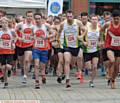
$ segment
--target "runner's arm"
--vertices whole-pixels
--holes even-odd
[[[59,39],[63,30],[63,27],[64,23],[63,21],[60,25],[60,28],[58,32],[59,35],[58,36]]]
[[[86,27],[86,34],[84,36],[83,42],[84,46],[88,46],[88,36],[87,35],[88,29]]]
[[[100,30],[100,41],[104,42],[104,39],[105,33],[110,24],[108,21],[107,23],[102,26]]]
[[[104,27],[101,27],[100,32],[100,33],[104,34],[107,28],[109,27],[110,23],[108,21],[107,23],[102,26]]]
[[[56,37],[57,33],[56,29],[52,28],[50,31],[49,36],[48,34],[48,38],[49,38],[51,42],[56,40]]]
[[[21,31],[22,27],[22,24],[24,23],[20,22],[22,23],[18,23],[15,29],[17,37],[18,40],[22,41],[23,40],[21,36],[20,38],[17,34],[17,30],[18,31],[22,33],[22,29]]]
[[[17,40],[17,35],[15,31],[16,30],[12,30],[11,32],[12,36],[12,42],[11,46],[12,44],[12,49],[15,49],[15,44]]]
[[[82,22],[78,20],[77,22],[79,26],[79,32],[78,39],[82,41],[83,43],[84,39],[84,38],[87,32],[87,29],[83,26]]]
[[[11,30],[12,37],[13,39],[12,40],[14,41],[11,41],[15,43],[16,42],[18,37],[15,31],[16,30]]]
[[[53,27],[54,26],[51,26],[47,23],[45,23],[45,24],[47,28],[48,33],[49,32],[46,38],[44,39],[50,39],[50,40],[55,37],[57,32]]]
[[[24,23],[21,22],[16,25],[16,30],[17,30],[21,31],[22,27],[22,24]]]

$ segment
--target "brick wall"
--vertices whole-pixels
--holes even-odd
[[[74,15],[79,15],[81,11],[82,13],[84,11],[88,12],[88,0],[71,0],[71,7],[72,11],[76,14]]]

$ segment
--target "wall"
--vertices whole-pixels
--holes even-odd
[[[88,0],[71,0],[71,10],[76,14],[74,15],[79,15],[80,13],[81,12],[86,11],[84,12],[88,12]]]

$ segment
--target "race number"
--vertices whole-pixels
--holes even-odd
[[[0,47],[6,49],[11,49],[11,40],[1,40],[0,43]]]
[[[120,46],[120,37],[112,37],[111,45],[114,46]]]
[[[45,47],[45,41],[41,39],[36,39],[35,42],[35,47],[37,48],[41,48]]]
[[[31,38],[31,34],[24,34],[22,37],[25,43],[30,43],[32,41]]]
[[[97,47],[98,41],[93,39],[91,39],[90,41],[89,39],[88,47],[92,48]]]
[[[73,36],[72,34],[67,36],[68,42],[74,42],[75,40],[74,34]]]

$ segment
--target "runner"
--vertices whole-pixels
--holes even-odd
[[[0,19],[6,16],[6,12],[2,10],[0,10]],[[0,80],[3,81],[3,74],[0,66]],[[2,29],[2,24],[0,24],[0,29]],[[1,65],[1,64],[0,63],[0,65]]]
[[[83,51],[82,46],[83,48],[83,43],[79,42],[81,43],[80,47],[81,45],[79,56],[77,57],[77,61],[78,71],[76,73],[77,78],[81,80],[79,81],[82,82],[84,81],[83,71],[82,73],[83,67]],[[88,13],[84,12],[82,12],[81,15],[81,21],[83,25],[87,30],[89,26],[90,24],[90,22],[88,22]],[[86,67],[85,69],[87,69]],[[84,38],[83,37],[83,39],[84,39]]]
[[[41,72],[42,76],[42,83],[46,83],[46,79],[45,68],[46,64],[48,61],[48,55],[49,39],[52,38],[52,35],[49,35],[50,28],[51,27],[45,24],[42,24],[42,14],[38,13],[36,13],[35,12],[34,17],[36,24],[34,27],[33,32],[34,30],[34,36],[35,40],[34,47],[32,55],[33,55],[34,62],[35,78],[35,88],[38,89],[40,88],[39,77],[39,65],[41,66],[42,72],[41,70],[42,74]]]
[[[46,65],[46,74],[48,74],[48,71],[52,68],[51,59],[52,50],[52,46],[50,42],[49,43],[48,51],[49,49],[48,54],[48,61]],[[53,25],[53,21],[54,17],[51,15],[49,16],[48,17],[46,21],[45,19],[46,24],[48,25],[48,23],[51,27]]]
[[[62,50],[60,43],[62,43],[61,39],[59,38],[62,38],[62,34],[61,35],[59,34],[61,19],[59,17],[55,17],[54,20],[54,24],[52,26],[53,29],[57,31],[57,36],[56,34],[55,39],[52,43],[53,48],[54,52],[54,54],[57,54],[58,58],[55,59],[59,59],[58,60],[57,67],[57,77],[58,75],[57,82],[59,83],[63,82],[61,81],[65,79],[64,71],[63,67],[64,63],[63,53],[61,52]],[[59,37],[60,35],[61,37]],[[56,61],[57,61],[57,60],[54,60]]]
[[[16,30],[19,32],[18,35],[19,38],[16,43],[16,47],[18,55],[19,57],[20,55],[20,59],[21,63],[20,64],[24,66],[23,69],[24,69],[24,73],[22,83],[26,83],[25,84],[27,83],[26,79],[27,80],[28,69],[30,68],[30,64],[32,59],[32,51],[33,43],[34,43],[32,39],[33,39],[33,28],[34,26],[33,15],[32,11],[27,11],[26,14],[26,19],[22,22],[21,22],[17,25]]]
[[[1,57],[0,62],[1,63],[4,75],[4,87],[5,89],[8,85],[8,81],[7,76],[8,70],[11,70],[12,66],[12,64],[11,64],[13,60],[13,56],[15,47],[15,40],[16,36],[15,32],[8,28],[8,21],[10,21],[6,18],[4,16],[1,20],[0,18],[0,21],[2,25],[2,30],[0,30],[0,59]]]
[[[100,59],[102,62],[103,66],[101,72],[102,75],[106,74],[106,78],[109,79],[109,70],[108,66],[109,68],[109,63],[106,53],[106,49],[103,47],[101,51]],[[111,13],[107,11],[106,11],[103,13],[104,21],[102,25],[103,27],[106,23],[110,23],[111,21]],[[101,34],[103,42],[105,41],[107,33],[107,29],[106,28],[104,35],[103,33],[103,37]],[[106,72],[105,74],[105,70],[103,70],[105,67],[106,71]],[[108,84],[109,86],[109,82],[108,80]]]
[[[87,12],[81,12],[80,19],[85,28],[88,29],[89,25],[91,24],[89,20],[89,16]],[[85,68],[85,63],[83,59],[83,65],[82,66],[84,67],[84,71],[87,76],[89,73],[88,68]],[[85,38],[86,37],[82,38],[85,39]],[[81,54],[82,56],[84,55],[82,54]],[[83,44],[82,47],[83,48]],[[83,51],[83,49],[81,50]],[[82,52],[81,51],[81,53],[82,53]],[[81,61],[81,63],[82,63],[82,62]]]
[[[112,21],[105,24],[102,29],[101,31],[104,33],[107,28],[107,33],[105,43],[106,52],[108,53],[106,53],[109,60],[109,69],[110,73],[109,74],[109,80],[108,80],[110,84],[112,90],[113,89],[115,88],[115,81],[116,77],[118,74],[120,62],[119,63],[120,57],[120,14],[119,10],[114,10],[112,13]]]
[[[72,11],[67,11],[66,17],[67,15],[67,20],[65,20],[65,21],[61,23],[60,28],[60,33],[61,33],[63,29],[64,37],[63,46],[64,54],[64,58],[65,62],[64,69],[66,76],[66,88],[67,88],[71,87],[70,80],[70,76],[69,78],[70,73],[70,69],[71,57],[74,56],[78,56],[79,48],[80,50],[79,45],[79,43],[78,36],[81,35],[81,30],[83,33],[82,35],[84,35],[85,31],[85,29],[80,21],[76,19],[74,19]]]
[[[86,68],[87,68],[89,69],[91,74],[90,77],[91,77],[90,80],[89,85],[90,87],[94,87],[94,83],[93,82],[96,75],[97,68],[99,57],[99,46],[100,32],[99,33],[100,28],[98,22],[98,17],[96,15],[92,15],[91,18],[91,23],[88,27],[87,34],[85,35],[85,39],[84,46],[85,44],[84,53],[84,60]]]
[[[15,47],[15,52],[13,56],[12,70],[14,76],[16,75],[17,63],[17,56],[16,49]],[[16,22],[14,18],[10,18],[8,22],[8,27],[10,30],[15,32]],[[8,77],[12,76],[11,75],[11,70],[9,71],[8,72]]]

